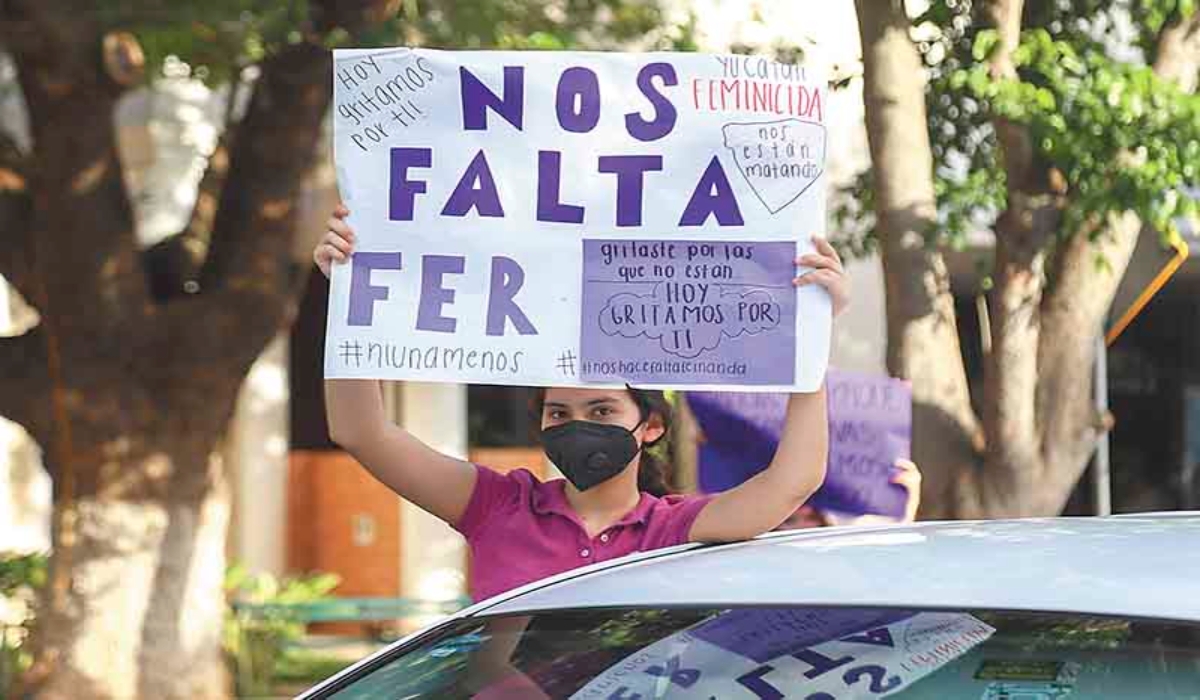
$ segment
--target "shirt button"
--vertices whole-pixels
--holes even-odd
[[[607,543],[608,542],[610,538],[608,533],[602,533],[600,537],[601,542]]]
[[[591,554],[590,550],[585,548],[580,551],[580,556],[584,558],[588,558]]]

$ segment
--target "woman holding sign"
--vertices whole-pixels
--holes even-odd
[[[379,384],[374,380],[326,379],[327,412],[331,436],[391,490],[450,524],[467,538],[472,552],[470,592],[477,601],[553,574],[636,552],[693,542],[725,542],[751,538],[776,528],[798,509],[823,482],[828,448],[828,428],[825,391],[791,395],[780,443],[769,467],[739,486],[714,496],[666,495],[664,475],[644,451],[667,435],[671,412],[660,391],[553,388],[538,391],[535,407],[541,419],[541,439],[548,456],[566,478],[541,483],[525,469],[504,474],[439,453],[386,419]],[[795,263],[811,269],[795,279],[795,286],[815,284],[829,292],[835,316],[847,307],[850,292],[840,259],[828,242],[815,238],[816,253],[800,257]],[[329,230],[314,252],[314,260],[328,277],[331,264],[347,262],[353,250],[355,235],[345,220],[349,212],[340,206],[329,221]]]

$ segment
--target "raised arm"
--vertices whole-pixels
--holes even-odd
[[[777,451],[768,467],[740,485],[716,496],[703,508],[692,526],[689,539],[695,542],[721,542],[748,539],[776,528],[802,505],[820,486],[824,480],[828,451],[828,421],[825,389],[815,393],[794,394],[790,397],[785,425]]]
[[[717,495],[701,511],[692,526],[689,539],[696,542],[721,542],[752,538],[775,528],[782,523],[812,495],[824,481],[829,442],[826,394],[823,387],[815,393],[793,394],[790,398],[784,427],[777,450],[768,468],[737,487]],[[795,286],[818,285],[829,293],[834,317],[840,315],[849,304],[849,287],[840,257],[824,238],[814,238],[815,252],[798,258],[795,263],[809,269],[795,279]]]
[[[349,452],[377,479],[399,495],[452,525],[457,525],[466,508],[475,484],[476,470],[471,464],[434,450],[389,420],[385,414],[380,384],[376,380],[326,379],[325,386],[327,419],[331,438]],[[349,211],[340,206],[329,221],[329,231],[314,252],[314,259],[322,272],[328,276],[333,263],[344,263],[352,253],[354,234],[344,220]]]
[[[384,411],[380,383],[374,380],[344,379],[327,379],[325,383],[326,409],[331,438],[353,456],[377,479],[397,494],[452,525],[457,525],[468,504],[476,479],[475,467],[469,463],[449,456],[431,448],[387,418]]]

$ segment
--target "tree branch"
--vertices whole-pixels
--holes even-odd
[[[1060,222],[1061,199],[1049,189],[1048,166],[1037,157],[1027,126],[997,118],[993,121],[1006,173],[1007,193],[1006,209],[997,220],[994,285],[988,299],[992,332],[992,349],[985,359],[983,427],[987,436],[986,466],[979,499],[987,515],[1033,515],[1041,512],[1035,497],[1042,468],[1037,420],[1038,352],[1041,327],[1039,313],[1045,282],[1045,255]],[[999,45],[989,60],[992,78],[998,80],[1018,80],[1012,54],[1020,44],[1024,0],[991,0],[984,9],[1000,38]]]
[[[928,249],[925,238],[936,222],[932,151],[927,126],[924,70],[909,36],[910,22],[901,0],[856,0],[864,55],[864,94],[870,151],[875,174],[877,231],[882,243],[888,325],[888,365],[891,373],[913,382],[915,458],[925,472],[924,516],[953,516],[962,509],[961,498],[971,498],[977,490],[969,486],[976,469],[980,442],[978,421],[971,407],[969,389],[957,334],[957,325],[946,265],[940,252]]]
[[[32,202],[28,188],[27,162],[9,135],[0,133],[0,233],[0,274],[26,299],[30,298],[32,285],[31,272],[32,248],[33,239],[30,222]]]
[[[0,6],[0,42],[11,51],[34,51],[43,43],[61,43],[64,37],[58,26],[52,19],[52,9],[43,6],[50,3],[42,3],[37,0],[5,0]]]
[[[221,191],[229,171],[230,154],[228,145],[234,126],[226,124],[225,129],[210,156],[203,176],[198,186],[197,199],[188,223],[183,232],[186,236],[199,240],[209,241],[213,230]],[[230,94],[231,102],[237,96]]]
[[[1012,57],[1020,43],[1024,5],[1024,0],[990,0],[985,6],[985,12],[997,31],[999,38],[999,45],[990,60],[990,69],[993,79],[1008,79],[1016,76],[1016,72]]]
[[[1044,467],[1042,494],[1061,496],[1046,506],[1050,510],[1061,509],[1071,488],[1083,472],[1103,426],[1093,407],[1093,373],[1098,338],[1102,332],[1102,325],[1141,234],[1142,222],[1132,212],[1093,223],[1098,230],[1075,232],[1056,254],[1053,283],[1042,302],[1042,327],[1053,329],[1053,335],[1044,337],[1038,347],[1039,384],[1036,398]],[[1160,34],[1154,69],[1161,78],[1176,81],[1186,89],[1195,90],[1196,73],[1200,70],[1200,11],[1185,21],[1178,19],[1164,27]]]
[[[199,356],[215,351],[228,358],[230,349],[255,347],[248,357],[238,359],[248,365],[286,319],[304,272],[295,262],[292,253],[300,189],[321,136],[321,124],[332,96],[329,87],[330,53],[317,44],[305,43],[289,46],[265,62],[246,113],[235,133],[229,155],[229,167],[213,222],[213,233],[208,255],[199,277],[199,298],[189,300],[187,316],[175,322],[184,324],[170,333],[176,338],[181,331]]]
[[[984,423],[988,445],[986,463],[987,486],[981,496],[988,514],[1014,516],[1042,514],[1035,497],[1042,469],[1037,410],[1037,390],[1039,383],[1038,349],[1043,327],[1056,328],[1039,317],[1045,281],[1044,265],[1047,245],[1060,217],[1058,208],[1052,204],[1036,204],[1031,196],[1018,190],[1010,190],[1008,208],[997,224],[996,256],[989,310],[992,332],[992,349],[985,359],[984,400]]]
[[[1200,81],[1200,11],[1193,11],[1192,15],[1186,19],[1179,17],[1165,25],[1159,34],[1153,66],[1155,73],[1165,79],[1177,82],[1185,92],[1195,92]]]
[[[228,174],[230,125],[226,129],[209,159],[205,171],[198,186],[196,201],[188,222],[182,231],[153,245],[142,253],[143,263],[152,297],[157,303],[164,303],[178,297],[198,291],[198,280],[209,250],[221,190]]]
[[[24,0],[6,0],[0,15],[0,32],[11,49],[29,114],[33,143],[29,187],[34,196],[28,230],[33,239],[32,274],[37,278],[30,299],[44,315],[56,317],[57,333],[100,338],[143,312],[146,285],[139,265],[131,206],[125,188],[115,141],[114,107],[129,75],[104,58],[129,58],[130,40],[106,40],[90,12],[66,4]],[[36,42],[11,37],[16,29],[36,32]],[[81,127],[81,115],[86,115],[87,127]]]
[[[293,256],[300,192],[322,134],[322,123],[332,98],[330,87],[331,53],[320,44],[320,36],[309,35],[304,42],[289,45],[263,62],[248,107],[228,142],[228,169],[220,188],[207,255],[198,277],[198,293],[176,301],[161,309],[162,322],[147,340],[147,352],[164,353],[182,362],[177,368],[163,371],[183,371],[188,379],[203,381],[200,370],[217,356],[241,368],[248,368],[269,340],[286,324],[295,310],[295,301],[311,266],[297,264]],[[388,18],[398,7],[397,0],[313,0],[311,6],[317,35],[339,25],[354,33]],[[198,207],[189,226],[203,228],[208,214]]]
[[[1102,331],[1102,324],[1137,243],[1141,223],[1135,215],[1128,213],[1100,223],[1099,236],[1089,236],[1087,231],[1075,232],[1056,255],[1052,289],[1043,301],[1042,318],[1045,327],[1054,329],[1054,333],[1043,338],[1038,352],[1041,380],[1038,389],[1038,401],[1042,448],[1045,464],[1056,468],[1045,473],[1045,493],[1057,491],[1065,498],[1082,473],[1095,446],[1098,430],[1093,397],[1093,373],[1097,343]]]
[[[51,425],[50,388],[45,349],[45,342],[39,329],[35,328],[19,336],[0,336],[0,392],[0,415],[22,426],[40,443],[45,445]]]
[[[325,33],[338,26],[354,34],[365,28],[379,24],[395,16],[403,4],[403,0],[311,0],[310,9],[318,32]]]

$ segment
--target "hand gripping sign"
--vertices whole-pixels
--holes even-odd
[[[326,376],[500,384],[713,387],[811,391],[819,386],[828,356],[830,313],[827,295],[817,287],[793,288],[794,259],[811,249],[810,237],[825,230],[826,96],[822,82],[803,68],[746,56],[553,52],[449,52],[401,49],[335,51],[334,77],[335,156],[339,186],[358,240],[351,262],[334,268],[326,351]]]

